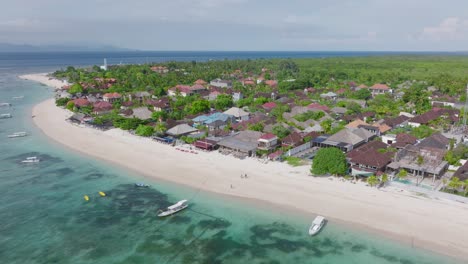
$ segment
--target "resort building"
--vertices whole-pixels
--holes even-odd
[[[133,109],[133,117],[136,118],[143,120],[151,119],[152,115],[152,112],[146,107],[138,107]]]
[[[260,150],[270,151],[271,150],[275,149],[278,144],[278,137],[275,135],[271,133],[269,133],[262,135],[258,140],[258,144],[257,148]]]
[[[376,135],[364,129],[360,128],[346,128],[331,136],[322,135],[318,137],[313,140],[313,145],[319,147],[335,147],[340,149],[345,152],[348,152],[364,144],[369,141],[376,136]]]
[[[180,124],[173,127],[166,131],[166,134],[175,137],[179,137],[188,135],[194,133],[198,132],[199,131],[195,128],[187,124]]]
[[[351,175],[356,176],[366,176],[377,175],[382,174],[385,170],[387,165],[390,164],[395,153],[391,151],[386,151],[387,145],[380,141],[371,141],[347,153],[346,157],[350,166],[351,171]]]
[[[230,137],[224,139],[218,142],[221,150],[221,153],[226,154],[232,154],[237,157],[242,158],[249,156],[255,155],[255,152],[257,148],[258,142],[263,133],[255,131],[247,130],[246,131],[242,131]]]
[[[113,108],[112,104],[108,102],[104,101],[98,101],[100,102],[96,102],[93,106],[93,112],[97,115],[106,114],[104,113],[109,113]]]

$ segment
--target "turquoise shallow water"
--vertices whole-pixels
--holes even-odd
[[[0,113],[11,112],[15,118],[0,120],[0,191],[2,198],[0,205],[0,263],[330,263],[458,263],[452,259],[341,226],[330,222],[319,236],[311,238],[306,234],[310,219],[282,213],[274,209],[211,194],[164,182],[153,181],[103,162],[72,152],[50,141],[33,126],[30,114],[32,105],[50,96],[50,90],[44,86],[16,79],[14,71],[0,73],[0,102],[7,101],[14,103],[13,108],[0,108]],[[156,217],[157,210],[186,197],[194,197],[191,208],[173,217],[162,219]],[[20,161],[28,156],[38,156],[44,161],[34,165],[23,165]],[[6,134],[23,130],[32,134],[27,138],[7,139]],[[147,189],[138,189],[133,186],[134,181],[145,181],[152,185]],[[15,101],[10,98],[24,94],[24,100]],[[108,197],[99,197],[98,191],[105,191]],[[91,197],[90,203],[83,200],[85,193]]]

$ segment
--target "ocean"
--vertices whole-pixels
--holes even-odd
[[[13,106],[0,108],[0,113],[12,113],[13,119],[0,119],[0,192],[2,199],[0,206],[0,263],[224,263],[403,263],[458,263],[453,259],[411,247],[370,233],[337,224],[331,221],[317,237],[308,237],[307,232],[311,220],[294,214],[285,214],[269,207],[204,192],[166,182],[155,181],[67,149],[48,139],[32,124],[31,109],[35,104],[52,96],[52,89],[33,82],[17,79],[18,74],[48,72],[71,65],[78,66],[101,64],[104,57],[110,64],[121,63],[144,63],[148,61],[229,59],[241,58],[356,56],[373,54],[349,53],[303,53],[207,52],[89,53],[42,53],[0,54],[0,102],[10,102]],[[160,219],[156,216],[157,210],[184,198],[191,198],[191,208],[170,218]],[[31,135],[23,138],[8,139],[7,135],[17,131],[26,131]],[[27,165],[20,161],[29,156],[38,156],[43,162]],[[135,188],[133,183],[142,181],[151,184],[150,188]],[[98,191],[104,191],[108,196],[100,197]],[[84,201],[83,195],[91,197],[89,202]],[[23,100],[13,100],[17,96],[24,96]]]

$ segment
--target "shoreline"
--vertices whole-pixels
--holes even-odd
[[[52,98],[33,106],[34,124],[46,135],[54,141],[72,150],[104,160],[151,178],[182,185],[239,200],[243,202],[251,202],[284,212],[313,217],[317,212],[342,224],[366,230],[417,247],[460,259],[466,259],[468,251],[468,227],[462,219],[468,219],[468,205],[449,201],[419,197],[408,192],[398,193],[389,189],[378,190],[359,184],[352,184],[326,178],[307,177],[309,166],[291,167],[283,163],[271,162],[264,164],[250,158],[242,160],[216,153],[209,153],[198,151],[198,155],[178,151],[174,148],[145,138],[136,137],[122,130],[99,131],[70,124],[64,120],[71,113],[55,106]],[[58,88],[43,74],[36,78],[34,74],[25,78]],[[243,179],[239,177],[243,173],[248,173],[249,179]],[[428,224],[427,218],[433,219]],[[401,211],[397,214],[393,213],[397,210]],[[235,188],[230,188],[231,183]]]

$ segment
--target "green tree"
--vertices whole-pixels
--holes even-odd
[[[74,111],[75,109],[75,103],[73,101],[69,101],[66,106],[67,109],[71,111]]]
[[[273,127],[272,131],[277,137],[281,139],[289,135],[290,133],[290,131],[282,126],[280,125],[276,125],[278,126]]]
[[[156,111],[152,113],[152,119],[156,121],[161,120],[159,119],[164,120],[167,118],[167,112],[163,111]]]
[[[401,169],[397,175],[398,178],[400,179],[404,179],[406,178],[408,173],[407,172],[405,169]]]
[[[262,132],[264,128],[264,127],[263,123],[259,122],[260,123],[250,124],[248,125],[248,129],[250,130]]]
[[[165,124],[161,122],[158,122],[155,126],[154,130],[156,133],[156,134],[160,135],[164,134],[167,130],[167,128]]]
[[[331,131],[332,127],[333,120],[329,119],[325,119],[327,120],[322,121],[320,124],[323,129],[325,133],[329,133]]]
[[[389,180],[389,178],[387,174],[385,172],[381,177],[381,179],[380,179],[383,184],[384,182],[384,184],[388,182]]]
[[[214,101],[214,108],[218,110],[223,110],[233,106],[233,99],[231,95],[221,94],[219,95],[218,95]]]
[[[367,179],[368,184],[372,187],[378,184],[379,183],[379,179],[374,175],[370,176]]]
[[[70,88],[68,92],[71,94],[83,93],[83,88],[81,84],[77,83],[76,83],[74,84],[73,84]]]
[[[58,106],[66,106],[67,104],[70,100],[69,98],[60,98],[55,101],[57,107]]]
[[[425,138],[431,136],[435,131],[431,128],[425,125],[421,125],[418,127],[413,128],[410,132],[410,134],[419,139]]]
[[[201,99],[199,100],[194,101],[190,107],[188,112],[191,114],[197,114],[206,112],[210,110],[210,105],[209,101]]]
[[[362,100],[366,100],[370,98],[371,97],[371,93],[370,90],[366,89],[361,89],[354,93],[353,93],[351,97],[355,99]]]
[[[332,148],[322,148],[318,150],[313,160],[311,172],[316,175],[323,175],[328,173],[338,175],[344,175],[347,170],[347,166],[346,157],[344,153],[340,149],[331,147]]]
[[[136,127],[135,133],[140,136],[149,137],[153,135],[154,134],[154,130],[153,127],[145,125],[140,124],[137,128]]]
[[[457,177],[452,177],[448,184],[448,187],[454,191],[454,192],[458,190],[463,186],[463,182]]]

